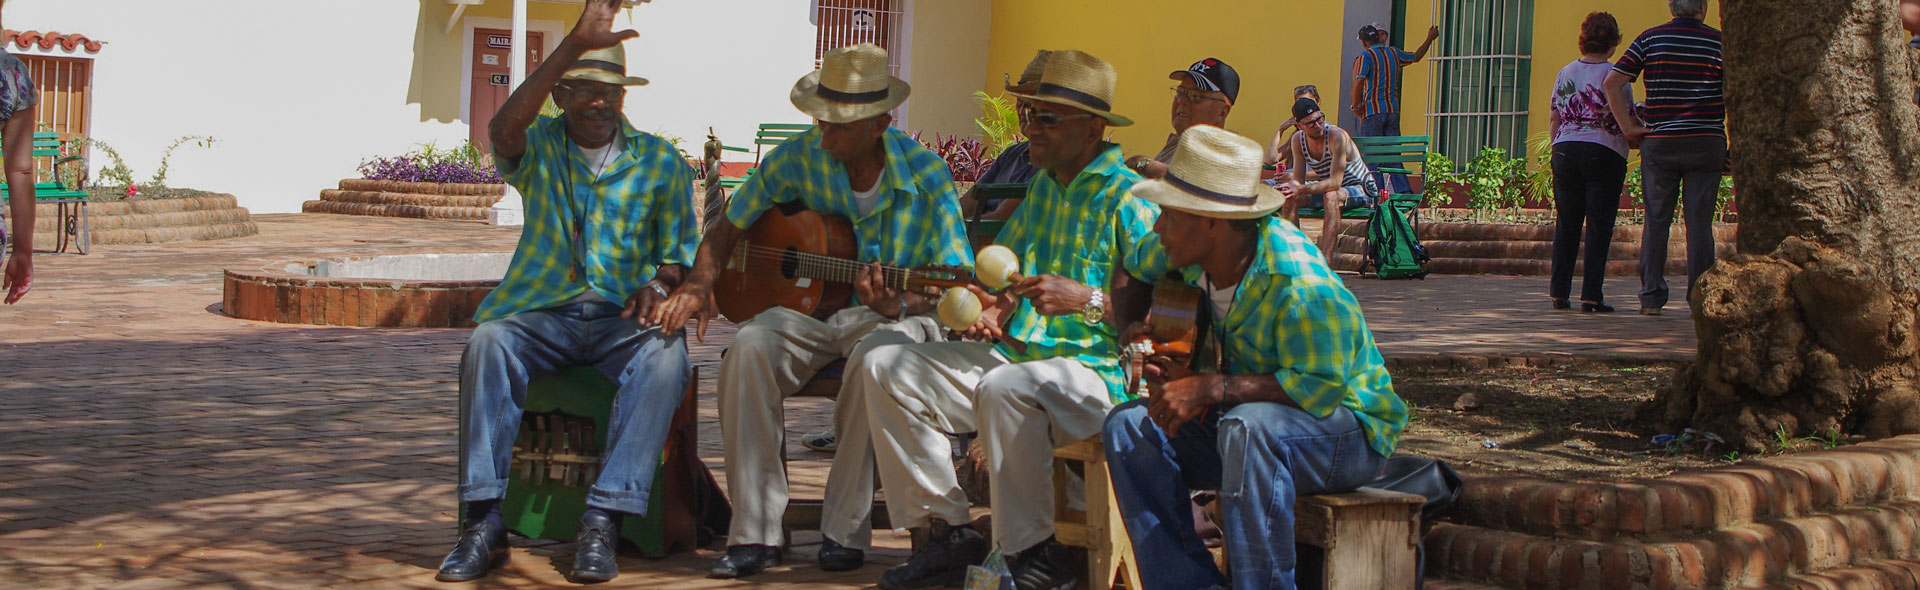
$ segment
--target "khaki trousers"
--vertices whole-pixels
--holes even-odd
[[[847,358],[846,376],[861,369],[866,352],[877,346],[920,342],[940,337],[938,323],[924,315],[893,322],[863,306],[844,310],[824,322],[786,308],[773,307],[741,325],[720,365],[717,389],[727,472],[727,485],[733,508],[728,544],[780,545],[784,542],[781,523],[789,501],[788,479],[781,453],[785,440],[783,400],[797,392],[818,371],[838,358]],[[822,533],[850,548],[867,549],[871,539],[870,514],[874,490],[874,464],[862,386],[856,379],[844,379],[834,414],[839,445],[828,478],[822,516]]]
[[[848,371],[848,380],[859,379],[871,414],[872,441],[881,483],[887,491],[890,516],[895,527],[925,526],[936,516],[952,524],[969,522],[968,502],[958,483],[947,434],[979,431],[988,458],[994,541],[1006,552],[1028,549],[1053,534],[1052,450],[1098,434],[1112,405],[1104,379],[1075,360],[1060,358],[1011,364],[993,351],[991,344],[968,342],[931,342],[873,348],[860,372]]]

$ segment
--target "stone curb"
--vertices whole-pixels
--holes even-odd
[[[1674,352],[1630,355],[1624,354],[1585,354],[1581,355],[1544,353],[1475,355],[1471,354],[1445,353],[1389,355],[1384,360],[1389,371],[1416,368],[1448,368],[1464,370],[1477,370],[1491,368],[1607,367],[1639,366],[1654,362],[1685,362],[1694,359],[1694,355]]]
[[[375,204],[490,208],[503,198],[501,196],[439,195],[432,194],[328,189],[321,191],[321,201],[334,202]]]
[[[391,205],[326,201],[305,201],[302,207],[303,213],[320,213],[415,218],[484,221],[489,208],[477,207],[455,207],[404,205]]]
[[[1920,590],[1920,562],[1908,560],[1887,560],[1858,567],[1842,568],[1815,573],[1794,575],[1781,582],[1760,587],[1766,590]]]
[[[1582,482],[1573,483],[1515,477],[1476,478],[1468,481],[1450,522],[1528,534],[1592,540],[1634,539],[1653,540],[1682,536],[1698,530],[1716,530],[1757,522],[1885,501],[1920,501],[1920,435],[1907,435],[1823,451],[1810,452],[1676,474],[1657,479],[1616,483]]]
[[[1424,541],[1431,575],[1514,588],[1545,588],[1687,590],[1749,587],[1795,574],[1817,573],[1882,560],[1911,560],[1920,549],[1920,502],[1898,502],[1733,527],[1681,541],[1650,543],[1631,541],[1608,543],[1540,537],[1511,532],[1448,524],[1437,525]]]
[[[442,195],[504,196],[506,184],[433,183],[408,182],[356,179],[342,179],[338,185],[339,190],[378,192],[387,192]]]

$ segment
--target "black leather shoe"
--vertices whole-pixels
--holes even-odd
[[[885,590],[912,590],[941,587],[957,587],[964,583],[967,567],[981,563],[988,554],[989,546],[984,536],[970,526],[953,527],[940,519],[933,519],[927,541],[905,563],[885,570],[879,581],[879,587]]]
[[[1582,312],[1589,313],[1610,313],[1614,311],[1614,308],[1603,303],[1597,303],[1582,301]]]
[[[726,554],[715,560],[708,574],[708,578],[729,579],[754,575],[762,572],[767,568],[780,565],[784,558],[779,547],[767,545],[732,545],[727,548]]]
[[[1563,298],[1551,298],[1552,304],[1552,309],[1557,310],[1566,310],[1570,308],[1570,304],[1568,300]]]
[[[823,536],[821,547],[818,556],[818,562],[821,569],[827,571],[848,571],[860,568],[865,563],[863,550],[849,548]]]
[[[435,580],[446,582],[458,582],[475,580],[484,577],[491,569],[508,562],[509,550],[504,527],[482,520],[469,524],[453,549],[441,564]]]
[[[617,533],[614,523],[610,518],[597,514],[588,514],[582,518],[579,529],[575,536],[576,550],[571,576],[576,583],[595,583],[609,581],[618,576],[619,571],[616,559]]]
[[[1050,538],[1009,558],[1009,568],[1015,590],[1067,590],[1072,588],[1076,582],[1065,546],[1053,538]]]

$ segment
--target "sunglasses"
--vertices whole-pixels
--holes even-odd
[[[1020,123],[1023,128],[1030,125],[1044,129],[1054,127],[1067,120],[1086,119],[1098,116],[1093,114],[1060,115],[1027,107],[1019,109],[1019,117]]]
[[[619,99],[625,93],[625,87],[613,85],[597,86],[592,86],[565,84],[560,84],[554,88],[570,96],[591,101],[594,97],[610,101]]]
[[[1191,104],[1206,101],[1210,101],[1227,102],[1224,98],[1217,97],[1196,89],[1191,89],[1177,86],[1171,88],[1173,95],[1176,100],[1183,100]]]

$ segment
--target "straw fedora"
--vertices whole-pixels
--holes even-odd
[[[646,85],[650,82],[644,78],[627,76],[626,63],[626,56],[623,46],[617,44],[610,47],[591,50],[582,54],[561,77],[565,80],[585,80],[625,86],[637,86]]]
[[[1037,86],[1037,82],[1044,73],[1047,61],[1052,52],[1044,49],[1038,51],[1036,55],[1026,66],[1017,82],[1006,84],[1007,89],[1021,93],[1032,93]]]
[[[795,107],[822,122],[845,123],[867,119],[886,113],[907,100],[911,89],[906,82],[888,75],[888,58],[885,50],[870,42],[830,50],[823,58],[821,68],[802,77],[791,90],[790,97]]]
[[[1263,147],[1255,141],[1211,125],[1194,125],[1181,134],[1167,172],[1161,179],[1141,181],[1131,188],[1130,195],[1167,207],[1207,217],[1227,219],[1250,219],[1265,216],[1280,208],[1286,198],[1283,194],[1260,181]]]
[[[1117,79],[1117,75],[1111,64],[1078,50],[1051,51],[1040,79],[1029,89],[1019,85],[1008,87],[1007,91],[1019,97],[1076,107],[1102,117],[1115,126],[1127,126],[1133,124],[1131,119],[1111,112]]]

